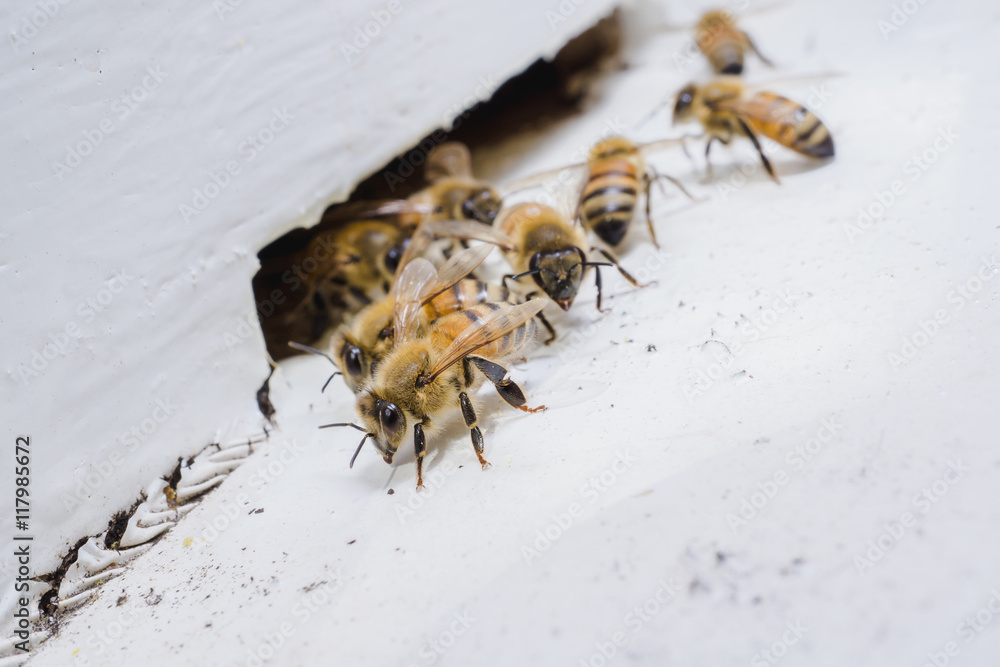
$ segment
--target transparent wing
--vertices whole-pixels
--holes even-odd
[[[411,262],[422,255],[431,242],[437,238],[451,238],[469,240],[478,240],[507,249],[513,248],[513,243],[504,235],[495,229],[476,221],[424,221],[415,231],[406,250],[401,258],[399,266],[405,268]],[[397,271],[393,292],[397,291],[396,283],[400,280],[401,271]]]
[[[580,173],[571,176],[571,178],[580,178],[586,172],[587,162],[580,162],[534,174],[517,179],[507,184],[503,188],[504,195],[523,190],[542,186],[545,181],[556,178],[564,172],[569,171],[575,171]]]
[[[493,250],[493,245],[481,245],[455,253],[444,265],[438,269],[436,282],[427,290],[422,303],[426,303],[466,277],[480,265]]]
[[[472,170],[471,155],[468,149],[462,142],[447,142],[436,147],[430,152],[426,160],[425,173],[426,180],[431,183],[447,177],[472,178]]]
[[[388,199],[384,200],[363,200],[336,205],[328,209],[321,218],[321,224],[334,224],[365,219],[407,214],[425,214],[433,212],[433,206],[417,203],[404,199]]]
[[[539,313],[546,306],[547,300],[542,297],[519,305],[503,305],[497,310],[482,318],[480,322],[467,328],[453,341],[429,374],[431,381],[453,364],[480,348],[510,333]]]
[[[419,313],[427,294],[437,280],[437,272],[432,263],[425,259],[418,257],[404,267],[400,273],[394,289],[395,300],[393,317],[394,323],[394,344],[398,345],[412,338],[416,331],[419,320]]]
[[[429,221],[424,226],[424,231],[430,235],[430,241],[434,238],[451,238],[463,240],[476,240],[492,244],[503,249],[511,249],[515,246],[508,237],[496,229],[480,222],[468,220],[450,220],[446,221]]]

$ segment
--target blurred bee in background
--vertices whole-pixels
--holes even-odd
[[[819,159],[833,157],[835,152],[831,133],[817,116],[801,105],[775,93],[762,91],[752,93],[737,76],[725,76],[703,86],[689,84],[677,94],[673,115],[674,124],[698,120],[708,135],[705,155],[707,160],[713,142],[717,140],[726,145],[736,136],[745,136],[753,143],[767,172],[775,182],[780,182],[758,139],[758,134],[768,137],[783,146],[806,156]]]
[[[300,350],[322,354],[332,361],[342,375],[349,388],[356,394],[373,374],[376,367],[392,348],[397,337],[395,322],[405,320],[414,323],[419,334],[425,332],[432,321],[444,314],[462,309],[464,304],[454,299],[437,299],[444,293],[448,293],[482,262],[492,249],[488,244],[455,253],[438,271],[427,259],[417,258],[401,269],[401,277],[390,294],[364,308],[347,324],[341,326],[331,341],[332,358],[307,346],[292,342],[288,345]]]
[[[597,309],[601,311],[602,286],[600,266],[614,266],[634,287],[646,287],[639,283],[623,268],[612,254],[601,248],[591,248],[604,256],[607,262],[590,262],[583,249],[587,245],[584,228],[550,206],[536,203],[521,203],[504,210],[495,224],[504,235],[510,239],[513,247],[504,250],[505,256],[515,273],[504,276],[503,282],[530,277],[541,291],[565,310],[569,309],[577,294],[587,267],[595,267],[597,294]],[[539,294],[535,291],[527,295],[529,299]]]
[[[708,60],[716,74],[740,75],[743,71],[745,53],[752,50],[762,62],[770,67],[774,64],[762,55],[749,35],[738,27],[732,14],[724,10],[712,10],[705,13],[696,26],[696,45]]]
[[[619,247],[634,221],[640,192],[644,195],[646,220],[653,244],[659,247],[652,221],[650,189],[653,182],[663,179],[672,182],[690,199],[695,199],[678,180],[668,175],[658,173],[646,160],[645,155],[683,144],[684,138],[669,139],[639,144],[620,136],[614,136],[599,141],[591,147],[586,161],[519,179],[508,187],[512,190],[523,189],[556,173],[572,170],[577,170],[582,181],[575,203],[577,214],[585,227],[593,232],[605,243],[613,247]]]
[[[329,209],[314,230],[297,230],[264,249],[259,255],[261,268],[252,280],[266,342],[274,360],[289,355],[285,342],[291,339],[310,342],[319,340],[328,329],[338,326],[345,316],[358,310],[391,284],[396,268],[403,254],[403,243],[431,209],[405,200],[356,201]]]
[[[522,355],[533,341],[537,328],[532,318],[545,306],[544,301],[537,300],[518,305],[486,303],[439,318],[425,336],[417,336],[415,323],[406,319],[396,325],[405,333],[358,395],[356,406],[359,424],[348,423],[328,424],[320,428],[350,426],[365,434],[350,462],[351,468],[365,442],[371,438],[378,453],[390,464],[407,434],[412,431],[416,457],[417,489],[423,488],[423,461],[426,454],[426,433],[432,429],[436,419],[454,409],[460,409],[478,459],[484,470],[490,465],[484,456],[484,439],[470,394],[482,384],[484,377],[492,382],[502,398],[514,407],[527,412],[534,412],[545,408],[528,408],[522,390],[511,380],[503,364]]]
[[[435,147],[428,155],[425,170],[425,178],[431,185],[408,198],[412,202],[435,209],[433,220],[475,220],[488,225],[492,224],[502,206],[502,197],[492,186],[474,178],[470,152],[464,144],[457,142],[448,142]]]

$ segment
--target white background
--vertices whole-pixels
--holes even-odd
[[[706,184],[682,155],[664,155],[655,162],[709,200],[692,206],[675,193],[654,209],[664,256],[655,255],[641,226],[627,240],[622,260],[631,269],[647,268],[656,285],[634,292],[606,272],[613,313],[597,316],[589,286],[568,315],[555,317],[562,338],[514,370],[531,403],[551,408],[533,416],[510,410],[485,391],[482,413],[490,471],[480,472],[463,428],[436,437],[426,493],[415,496],[412,455],[401,454],[391,469],[366,449],[352,471],[346,465],[358,441],[353,432],[316,431],[320,423],[351,419],[353,401],[342,387],[317,393],[329,370],[322,359],[297,359],[283,365],[271,385],[281,430],[187,517],[39,650],[33,665],[146,663],[267,664],[603,664],[594,652],[623,635],[610,664],[765,664],[802,665],[921,665],[955,641],[948,664],[985,665],[1000,651],[1000,617],[974,632],[958,627],[1000,591],[996,433],[998,292],[993,117],[996,19],[982,3],[926,3],[896,31],[882,35],[877,22],[891,20],[891,3],[793,4],[748,17],[745,26],[778,66],[771,72],[751,58],[746,75],[803,102],[822,89],[826,99],[813,105],[834,133],[838,158],[818,166],[786,151],[771,153],[784,184],[776,186],[757,168],[744,183],[737,170],[754,157],[745,144],[715,153],[715,180]],[[647,7],[630,16],[629,68],[604,82],[598,102],[580,117],[475,155],[481,173],[505,179],[564,164],[612,123],[644,141],[674,133],[665,114],[636,131],[630,126],[672,90],[707,73],[701,60],[677,64],[689,37],[649,29],[663,14]],[[905,189],[865,230],[851,226],[898,179]],[[840,77],[781,84],[781,77],[836,71]],[[733,523],[745,500],[761,505],[745,525]],[[671,22],[694,21],[697,7],[671,13]],[[811,441],[822,445],[809,461],[794,457]],[[925,153],[930,167],[912,172],[910,159]],[[953,483],[942,482],[952,465],[968,468]],[[634,608],[648,604],[647,620],[637,623]],[[633,462],[613,472],[619,451]],[[949,130],[952,145],[934,141]]]

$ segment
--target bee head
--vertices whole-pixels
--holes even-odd
[[[403,410],[394,403],[380,398],[367,389],[358,397],[357,410],[363,426],[372,436],[375,448],[387,463],[391,463],[396,452],[401,444],[406,431],[406,418]]]
[[[678,94],[673,113],[673,120],[674,124],[685,121],[692,116],[692,105],[696,92],[696,88],[694,84],[687,84]]]
[[[465,219],[476,220],[485,224],[492,225],[502,205],[501,195],[489,187],[478,187],[472,189],[461,203],[460,208],[461,216]]]
[[[529,266],[534,281],[549,297],[565,310],[569,309],[580,287],[585,267],[585,258],[580,248],[573,247],[558,250],[539,252],[532,256]]]

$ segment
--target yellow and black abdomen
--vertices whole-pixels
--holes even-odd
[[[826,158],[834,156],[835,151],[831,133],[818,117],[800,104],[774,93],[760,92],[741,105],[741,114],[752,129],[788,148],[806,156],[817,158]]]
[[[630,160],[613,158],[597,160],[591,163],[589,177],[581,195],[580,214],[584,225],[593,230],[604,242],[616,247],[623,239],[633,218],[638,196],[639,182],[634,164]]]
[[[450,288],[435,297],[429,304],[433,312],[435,318],[480,304],[488,302],[501,302],[508,301],[510,294],[506,287],[469,278],[465,278],[456,283]]]

